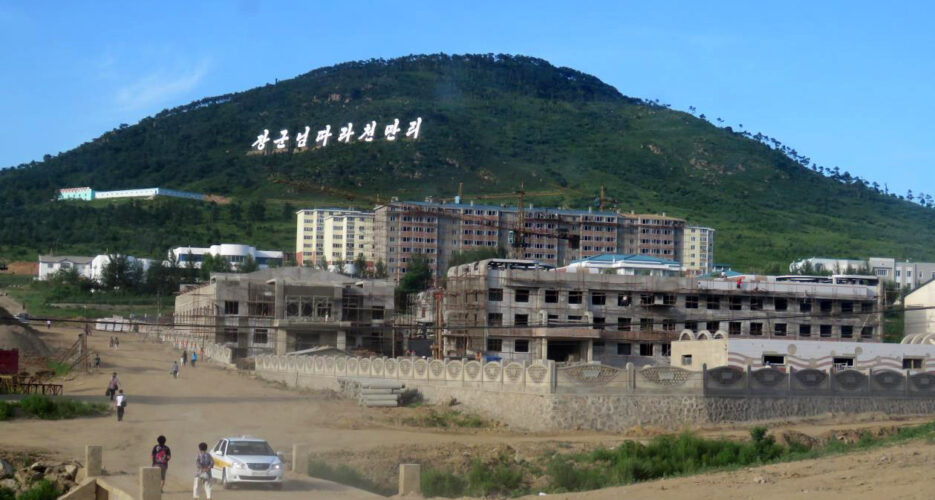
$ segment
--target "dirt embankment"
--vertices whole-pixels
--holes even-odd
[[[45,357],[51,355],[51,351],[44,341],[40,337],[40,333],[30,325],[22,323],[16,318],[4,307],[0,305],[0,349],[18,349],[21,357],[21,362],[23,357]]]

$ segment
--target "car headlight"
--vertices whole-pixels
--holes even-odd
[[[238,469],[242,469],[246,468],[246,465],[242,463],[236,462],[234,462],[233,465],[234,468]]]
[[[272,470],[281,470],[282,468],[282,464],[280,463],[274,463],[271,467]]]

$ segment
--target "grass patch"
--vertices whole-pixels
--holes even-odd
[[[403,422],[407,425],[422,427],[451,428],[480,428],[489,426],[489,422],[477,415],[473,414],[464,414],[455,410],[450,410],[440,411],[432,409],[425,415],[405,419]]]
[[[469,471],[462,473],[429,468],[424,471],[421,478],[422,492],[427,497],[493,496],[498,497],[517,496],[531,493],[530,486],[524,478],[546,476],[546,486],[536,488],[549,494],[591,490],[663,478],[820,457],[835,454],[866,450],[913,440],[935,440],[935,422],[903,428],[888,436],[875,436],[869,432],[843,439],[833,435],[824,443],[811,447],[800,443],[778,444],[765,427],[753,427],[748,441],[735,441],[722,438],[704,438],[692,433],[658,436],[646,443],[627,441],[614,448],[598,448],[584,453],[554,454],[545,458],[544,469],[530,462],[517,463],[504,455],[490,464],[474,461]]]
[[[309,476],[327,480],[361,489],[382,495],[389,496],[396,492],[383,487],[367,478],[360,472],[346,465],[342,465],[332,466],[324,462],[316,460],[309,461],[307,472]]]
[[[106,403],[90,403],[64,399],[54,399],[41,395],[28,395],[16,404],[24,415],[41,419],[49,420],[70,419],[85,416],[96,416],[106,414],[109,408]]]
[[[71,368],[70,364],[60,362],[52,360],[48,360],[46,364],[47,368],[55,373],[55,376],[62,377],[66,375],[70,372]]]
[[[61,491],[50,481],[43,479],[36,483],[33,487],[21,493],[17,498],[17,500],[55,500],[61,495]]]
[[[428,469],[421,475],[420,484],[424,497],[442,497],[453,498],[465,496],[482,497],[500,497],[519,496],[529,493],[528,485],[524,483],[525,470],[522,466],[512,463],[508,457],[501,456],[494,463],[485,464],[478,460],[474,460],[469,471],[463,477],[451,472],[437,469]]]

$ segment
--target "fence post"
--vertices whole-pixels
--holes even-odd
[[[400,464],[399,471],[398,495],[421,494],[421,486],[420,482],[421,468],[419,464]]]
[[[87,445],[85,451],[85,478],[98,477],[102,475],[102,447],[99,445]]]
[[[159,467],[140,467],[139,478],[139,500],[161,500],[162,495],[161,482],[161,472]]]
[[[302,474],[307,474],[308,472],[309,445],[305,444],[293,444],[292,455],[292,471]]]

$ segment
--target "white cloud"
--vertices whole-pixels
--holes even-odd
[[[115,95],[116,104],[124,110],[138,110],[165,103],[170,100],[187,93],[194,89],[208,73],[208,61],[202,61],[197,66],[186,71],[175,71],[161,70],[144,76],[118,89]]]

